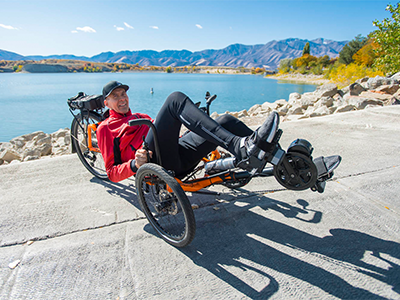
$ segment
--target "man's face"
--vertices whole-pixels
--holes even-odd
[[[129,98],[124,88],[117,88],[112,91],[112,92],[105,100],[104,102],[106,106],[120,114],[124,114],[129,112]]]

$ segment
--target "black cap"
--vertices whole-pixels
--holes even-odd
[[[126,92],[129,88],[129,86],[116,81],[110,81],[110,82],[106,84],[103,88],[103,92],[102,92],[104,99],[109,96],[111,92],[115,89],[120,87],[125,89]]]

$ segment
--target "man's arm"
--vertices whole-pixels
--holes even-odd
[[[133,159],[130,160],[121,164],[115,165],[114,154],[114,137],[110,131],[105,128],[105,126],[99,126],[97,132],[97,136],[99,144],[100,149],[104,160],[107,173],[109,179],[114,182],[118,182],[130,177],[136,173],[132,171],[131,165]]]

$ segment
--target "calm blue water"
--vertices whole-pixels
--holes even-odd
[[[288,99],[289,94],[293,92],[305,93],[316,90],[314,85],[302,85],[287,83],[279,83],[275,80],[263,78],[262,76],[244,75],[194,74],[142,73],[97,73],[27,74],[10,73],[12,74],[0,74],[0,107],[1,111],[0,124],[0,142],[5,142],[17,136],[40,130],[50,134],[61,128],[70,127],[72,118],[65,100],[82,91],[88,94],[100,94],[104,84],[112,80],[117,80],[129,85],[130,106],[133,112],[139,112],[146,113],[154,118],[167,96],[174,91],[181,91],[185,93],[195,102],[201,101],[204,105],[204,97],[206,90],[218,96],[211,106],[211,112],[239,111],[244,109],[248,109],[255,104],[261,104],[265,102],[273,102],[279,99]],[[152,87],[155,94],[149,94]]]

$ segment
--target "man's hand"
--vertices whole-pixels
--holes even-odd
[[[135,156],[135,166],[138,168],[144,164],[148,162],[147,159],[147,152],[151,158],[152,156],[152,151],[148,151],[143,149],[140,149],[136,151]]]

